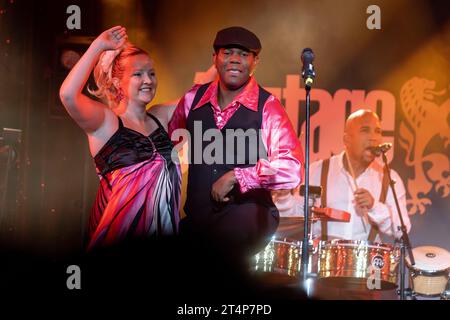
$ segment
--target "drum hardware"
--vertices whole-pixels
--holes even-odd
[[[450,270],[448,275],[449,277],[449,281],[447,282],[446,291],[445,289],[441,296],[441,300],[450,300]]]
[[[321,197],[322,190],[322,186],[309,186],[310,193],[310,197],[308,200],[308,211],[312,214],[308,215],[304,214],[304,217],[299,217],[303,221],[305,225],[308,225],[308,228],[303,230],[308,231],[307,236],[308,242],[312,242],[312,228],[311,223],[317,222],[319,220],[325,219],[326,215],[319,210],[314,210],[316,201]],[[305,196],[305,192],[306,190],[305,185],[301,185],[299,191],[301,196]],[[304,220],[308,218],[308,221]]]
[[[417,295],[409,286],[407,289],[406,287],[404,291],[405,293],[405,297],[406,299],[410,298],[412,300],[417,300]],[[396,292],[399,297],[401,293],[400,290],[400,289],[397,289]],[[408,284],[411,286],[411,283]]]
[[[405,288],[405,295],[406,297],[410,297],[411,300],[417,300],[417,294],[410,288]],[[400,289],[397,290],[397,295],[400,295]]]
[[[315,206],[316,201],[321,197],[322,191],[322,186],[309,186],[310,194],[310,198],[306,199],[306,188],[304,184],[300,188],[300,195],[305,197],[305,204],[308,203],[308,210],[311,212],[311,216],[304,215],[304,226],[305,224],[303,243],[307,240],[309,244],[314,243],[312,231],[312,223],[325,220],[328,221],[336,221],[349,222],[351,215],[347,212],[330,208],[321,208]],[[317,273],[312,273],[310,264],[311,260],[308,256],[310,252],[307,250],[302,250],[302,255],[300,273],[302,280],[302,285],[308,296],[311,296],[311,284],[317,277]],[[308,217],[308,222],[305,218]]]
[[[302,281],[301,282],[303,288],[308,296],[311,296],[311,283],[316,276],[315,274],[311,272],[310,260],[310,250],[305,249],[305,244],[309,245],[313,243],[312,224],[325,217],[324,215],[316,214],[312,210],[315,206],[315,202],[321,197],[322,191],[322,186],[312,186],[308,185],[309,179],[309,141],[307,141],[308,146],[307,151],[307,159],[305,170],[305,181],[306,185],[301,185],[299,192],[304,198],[304,236],[302,242],[300,273]],[[307,140],[309,140],[309,131],[307,134]],[[307,95],[308,101],[309,99],[309,92]],[[309,109],[309,100],[308,104],[307,108]],[[311,211],[311,217],[309,214]]]
[[[439,299],[444,300],[450,300],[450,280],[445,291],[441,294],[441,298]]]

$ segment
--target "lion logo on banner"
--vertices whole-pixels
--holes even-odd
[[[450,98],[445,100],[440,106],[436,101],[436,97],[444,95],[447,90],[435,91],[435,81],[422,78],[414,77],[406,82],[401,88],[400,97],[402,110],[404,114],[404,120],[400,124],[399,145],[406,150],[405,164],[414,168],[414,178],[407,181],[407,189],[411,198],[407,200],[409,214],[425,213],[426,206],[432,203],[428,195],[432,188],[444,198],[450,194],[450,166],[448,154],[436,152],[429,143],[440,138],[446,151],[450,143],[450,129],[449,125],[450,107]]]

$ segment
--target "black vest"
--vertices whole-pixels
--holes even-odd
[[[242,106],[238,108],[220,132],[216,125],[212,108],[210,103],[193,110],[210,84],[208,83],[199,88],[193,101],[186,123],[186,129],[190,132],[191,138],[189,149],[189,161],[187,197],[184,209],[186,214],[194,218],[205,218],[214,210],[218,209],[227,204],[219,204],[212,199],[211,195],[212,185],[225,173],[237,167],[242,168],[255,166],[260,158],[267,158],[267,152],[261,139],[261,129],[263,110],[264,105],[271,94],[259,86],[258,108],[256,112]],[[269,190],[262,189],[254,189],[242,194],[237,184],[229,194],[231,202],[237,204],[247,202],[256,202],[267,207],[274,207]],[[215,134],[210,134],[207,140],[204,132],[208,137],[208,129],[212,129]],[[210,156],[209,160],[204,156]]]

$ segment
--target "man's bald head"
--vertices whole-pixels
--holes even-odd
[[[374,159],[374,157],[368,149],[381,143],[381,127],[379,118],[375,112],[366,109],[362,109],[354,112],[348,117],[345,124],[344,139],[344,143],[347,153],[353,161],[357,161],[363,166],[368,166]]]
[[[363,118],[371,117],[375,118],[377,122],[381,122],[377,114],[371,110],[367,109],[360,109],[350,114],[350,116],[346,120],[344,132],[346,133],[350,132],[353,127],[357,124],[362,121]]]

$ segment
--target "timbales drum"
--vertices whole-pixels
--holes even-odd
[[[388,244],[357,240],[334,240],[319,242],[318,253],[319,260],[318,269],[318,280],[322,285],[350,289],[369,289],[390,290],[396,288],[397,282],[398,267],[400,260],[400,252],[399,248]]]
[[[269,284],[278,285],[298,284],[301,268],[302,242],[286,238],[281,239],[274,236],[266,247],[252,258],[251,266],[253,271],[260,279]],[[317,268],[317,247],[311,244],[309,254],[309,271],[314,273]]]

